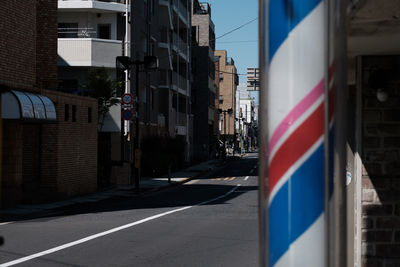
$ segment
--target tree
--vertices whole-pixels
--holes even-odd
[[[111,107],[120,103],[120,99],[117,97],[117,93],[121,88],[122,82],[116,80],[112,80],[106,69],[103,67],[101,68],[96,68],[89,70],[88,77],[88,83],[87,85],[88,95],[94,98],[98,99],[98,123],[100,126],[100,131],[102,131],[106,114],[109,112]]]

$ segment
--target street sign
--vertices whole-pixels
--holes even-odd
[[[123,109],[133,109],[133,104],[122,104],[121,107]]]
[[[122,118],[125,120],[131,120],[133,117],[133,111],[130,109],[126,109],[122,111]]]
[[[133,98],[132,94],[128,93],[126,93],[122,95],[121,100],[123,104],[131,104],[133,102]]]

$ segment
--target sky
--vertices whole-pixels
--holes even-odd
[[[216,50],[227,50],[228,57],[232,57],[235,62],[235,65],[239,74],[246,74],[248,67],[258,67],[258,20],[255,21],[223,37],[219,38],[218,37],[258,17],[258,0],[206,0],[211,6],[211,17],[215,25],[216,45]],[[240,83],[246,83],[246,76],[242,75],[239,75]]]

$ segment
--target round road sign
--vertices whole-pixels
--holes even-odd
[[[133,116],[133,113],[131,109],[126,109],[124,110],[123,110],[122,114],[122,118],[125,120],[131,120]]]
[[[132,94],[128,93],[124,93],[126,94],[123,94],[121,100],[123,104],[131,104],[133,102],[133,98]]]

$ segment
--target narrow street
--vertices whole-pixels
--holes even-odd
[[[168,188],[158,192],[132,197],[116,197],[103,201],[73,205],[55,210],[51,216],[0,224],[0,234],[5,238],[5,243],[0,249],[0,266],[147,266],[258,266],[258,238],[257,199],[258,195],[257,154],[252,152],[242,158],[230,159],[227,164],[205,175],[181,185]]]

